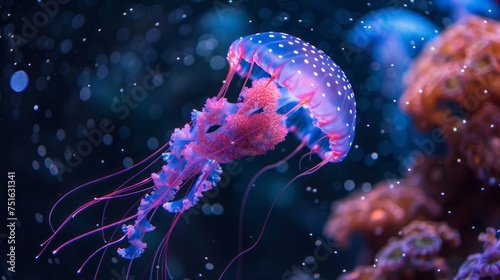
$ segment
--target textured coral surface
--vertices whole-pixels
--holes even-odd
[[[456,117],[466,119],[473,113],[489,102],[500,105],[500,24],[494,20],[477,17],[469,17],[454,24],[445,30],[437,38],[426,45],[425,49],[414,63],[413,67],[406,76],[405,81],[407,88],[400,101],[400,107],[413,118],[417,127],[425,130],[448,123],[453,122]]]
[[[453,279],[495,279],[487,278],[500,275],[500,245],[492,226],[497,227],[500,220],[500,188],[500,90],[500,23],[490,19],[470,16],[450,26],[427,45],[405,77],[407,88],[400,100],[400,108],[410,115],[416,127],[433,135],[441,135],[447,151],[443,156],[428,155],[410,167],[411,171],[395,182],[389,181],[379,182],[370,193],[354,193],[332,205],[332,214],[325,227],[325,234],[346,246],[354,232],[359,232],[368,241],[374,261],[373,265],[357,267],[353,272],[342,275],[339,279]],[[483,252],[478,254],[475,239],[481,229],[486,231],[479,235],[479,241],[483,242]]]

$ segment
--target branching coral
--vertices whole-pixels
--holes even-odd
[[[345,280],[356,279],[429,279],[450,279],[451,273],[443,253],[447,245],[450,248],[457,247],[460,243],[460,237],[457,231],[451,228],[445,223],[438,223],[426,221],[414,221],[401,230],[398,237],[389,239],[388,243],[379,251],[375,258],[375,263],[371,266],[359,266],[352,272],[340,276],[339,279]]]

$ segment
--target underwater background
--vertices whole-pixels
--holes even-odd
[[[77,186],[133,166],[168,142],[173,131],[190,121],[192,109],[201,110],[207,98],[216,97],[228,72],[227,51],[231,43],[242,36],[267,31],[283,32],[296,36],[324,51],[342,68],[352,85],[357,103],[357,127],[352,149],[342,162],[327,164],[312,174],[295,179],[275,204],[258,245],[238,261],[231,265],[222,279],[266,279],[453,279],[467,255],[491,248],[500,248],[493,229],[483,235],[484,248],[476,238],[489,227],[500,228],[499,186],[500,170],[500,44],[499,3],[495,1],[329,1],[309,0],[283,1],[217,0],[167,1],[112,1],[78,0],[22,1],[0,0],[0,38],[2,42],[0,100],[2,190],[0,240],[1,279],[93,279],[98,269],[97,279],[148,279],[153,254],[170,227],[173,215],[160,208],[152,219],[157,229],[144,237],[148,245],[146,253],[131,264],[117,255],[116,248],[126,246],[127,240],[109,248],[99,265],[100,254],[90,260],[80,274],[75,273],[85,260],[104,243],[100,232],[76,241],[52,255],[51,251],[67,240],[100,226],[103,204],[83,211],[68,223],[39,258],[40,244],[50,237],[49,213],[57,200]],[[174,279],[217,279],[238,252],[238,223],[243,194],[252,177],[267,165],[285,158],[300,144],[293,134],[266,155],[244,158],[223,168],[228,183],[210,192],[198,207],[182,216],[172,232],[168,248],[168,267]],[[244,248],[253,244],[279,191],[297,175],[320,162],[304,148],[298,155],[258,177],[250,193],[244,214]],[[51,215],[56,227],[80,205],[110,192],[137,173],[136,182],[161,169],[161,160],[145,170],[135,169],[91,185],[64,198]],[[467,276],[456,279],[476,279],[500,275],[500,254],[476,255],[461,271]],[[115,221],[136,211],[138,195],[110,202],[105,211],[105,221]],[[348,275],[359,265],[372,265],[379,249],[386,250],[385,243],[400,232],[396,257],[380,264],[381,272],[368,267]],[[407,239],[399,230],[414,220],[448,223],[417,225],[424,237],[408,234],[422,250],[398,246]],[[235,101],[245,79],[234,78],[227,97]],[[11,240],[15,240],[15,273],[9,265]],[[488,257],[488,270],[479,269],[482,257]],[[416,264],[403,256],[415,251]],[[434,53],[428,50],[432,39],[437,39]],[[15,209],[7,209],[7,201],[15,201]],[[3,217],[16,218],[15,229],[6,226],[14,220]]]

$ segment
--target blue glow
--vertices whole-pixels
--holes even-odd
[[[386,8],[375,11],[363,17],[357,22],[348,35],[348,41],[359,48],[366,48],[373,44],[377,44],[385,39],[390,39],[396,37],[401,41],[406,48],[411,48],[413,40],[414,43],[428,41],[438,34],[438,28],[428,19],[413,11],[390,8]]]
[[[440,0],[436,1],[436,5],[440,10],[447,11],[451,11],[452,15],[454,19],[458,19],[465,16],[469,14],[481,15],[490,17],[498,19],[500,13],[497,1],[491,0]]]
[[[16,92],[20,92],[26,89],[29,80],[26,72],[21,70],[20,70],[18,71],[17,71],[11,76],[10,83],[11,88]]]

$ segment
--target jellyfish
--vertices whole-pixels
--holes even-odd
[[[297,153],[303,145],[309,147],[311,153],[319,156],[321,162],[303,173],[310,174],[325,164],[343,160],[351,147],[354,136],[356,120],[355,98],[350,83],[342,70],[327,54],[301,39],[284,33],[266,32],[240,38],[230,45],[227,57],[230,66],[226,81],[217,95],[207,100],[201,111],[192,110],[191,121],[180,128],[175,129],[168,143],[157,152],[164,164],[160,172],[154,172],[147,178],[135,184],[127,185],[128,181],[114,191],[84,204],[71,213],[59,226],[54,228],[53,233],[43,244],[42,253],[71,218],[82,211],[97,203],[106,203],[110,200],[140,193],[144,194],[137,207],[136,213],[82,234],[59,245],[53,253],[88,235],[119,227],[123,234],[100,247],[83,262],[78,273],[94,255],[128,239],[128,248],[117,248],[117,253],[124,258],[132,260],[140,257],[147,248],[146,233],[153,231],[152,217],[157,209],[161,207],[174,215],[171,226],[162,243],[166,247],[173,228],[181,215],[195,205],[204,193],[217,186],[222,174],[221,164],[226,164],[246,156],[263,155],[274,149],[291,131],[301,143],[293,153]],[[245,79],[245,85],[251,79],[252,87],[243,87],[236,103],[231,103],[225,98],[230,83],[236,73]],[[94,181],[78,187],[74,190],[85,187]],[[159,258],[159,248],[153,258]],[[66,194],[56,204],[65,199]],[[96,180],[102,180],[114,175]]]
[[[389,65],[398,63],[403,65],[411,62],[411,58],[420,50],[424,43],[437,35],[438,28],[428,19],[412,11],[399,8],[386,8],[373,11],[361,18],[351,29],[346,35],[347,42],[358,48],[371,51],[372,56],[383,65]]]
[[[436,6],[441,10],[446,11],[451,11],[451,15],[454,20],[457,20],[473,14],[478,15],[487,16],[493,18],[498,19],[499,14],[498,1],[490,0],[478,0],[474,1],[470,0],[440,0],[435,2]]]
[[[413,139],[420,137],[411,126],[411,120],[399,111],[395,102],[405,89],[402,83],[404,74],[425,43],[429,41],[438,34],[438,27],[427,18],[414,11],[402,8],[385,8],[373,11],[359,19],[346,34],[346,41],[354,48],[369,54],[373,58],[369,62],[370,76],[366,81],[367,90],[374,92],[373,98],[379,99],[381,95],[385,98],[383,108],[383,119],[381,125],[387,133],[396,152],[406,158],[414,149]]]

